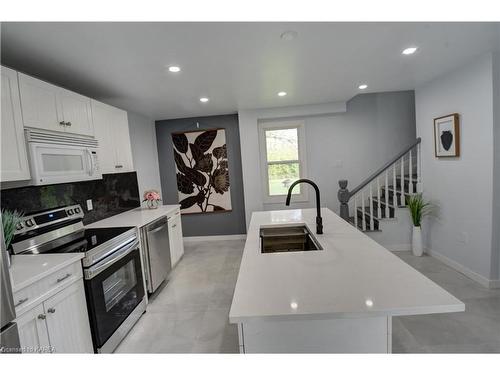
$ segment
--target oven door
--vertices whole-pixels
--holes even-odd
[[[132,242],[95,265],[85,270],[85,287],[95,349],[101,348],[142,300],[145,294],[144,290],[138,240]]]

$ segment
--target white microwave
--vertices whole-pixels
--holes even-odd
[[[97,140],[92,137],[83,137],[43,131],[32,129],[27,129],[26,134],[30,163],[32,182],[35,185],[41,185],[100,179],[102,178],[99,165],[99,153]]]

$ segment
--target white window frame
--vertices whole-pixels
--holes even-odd
[[[287,121],[265,121],[259,122],[260,156],[263,198],[263,203],[280,203],[285,204],[286,194],[282,195],[269,195],[269,184],[268,167],[267,154],[266,131],[271,130],[289,129],[296,128],[298,137],[298,153],[299,169],[300,173],[299,178],[307,178],[306,146],[305,131],[305,123],[301,120],[291,120]],[[308,196],[307,187],[303,185],[300,190],[301,194],[293,193],[291,202],[308,202]]]

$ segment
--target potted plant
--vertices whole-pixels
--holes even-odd
[[[17,224],[22,220],[23,214],[15,210],[13,211],[3,209],[1,212],[2,223],[4,236],[4,240],[6,248],[8,249],[13,238],[15,233]]]
[[[149,190],[144,192],[143,199],[144,197],[143,202],[147,202],[147,206],[150,210],[151,209],[157,208],[161,199],[159,192],[155,190]]]
[[[422,256],[423,252],[422,236],[421,229],[421,224],[422,218],[428,214],[430,209],[431,204],[425,201],[421,193],[412,195],[408,199],[407,204],[409,209],[413,224],[412,241],[412,251],[413,255],[418,256]]]

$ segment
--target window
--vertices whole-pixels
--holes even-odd
[[[261,123],[261,148],[263,176],[265,196],[265,202],[284,202],[284,198],[287,194],[290,186],[293,182],[301,178],[305,177],[305,167],[303,147],[304,141],[304,132],[303,123],[299,122],[290,122],[288,123]],[[301,186],[299,185],[293,189],[294,201],[306,200],[305,193],[301,191]]]

